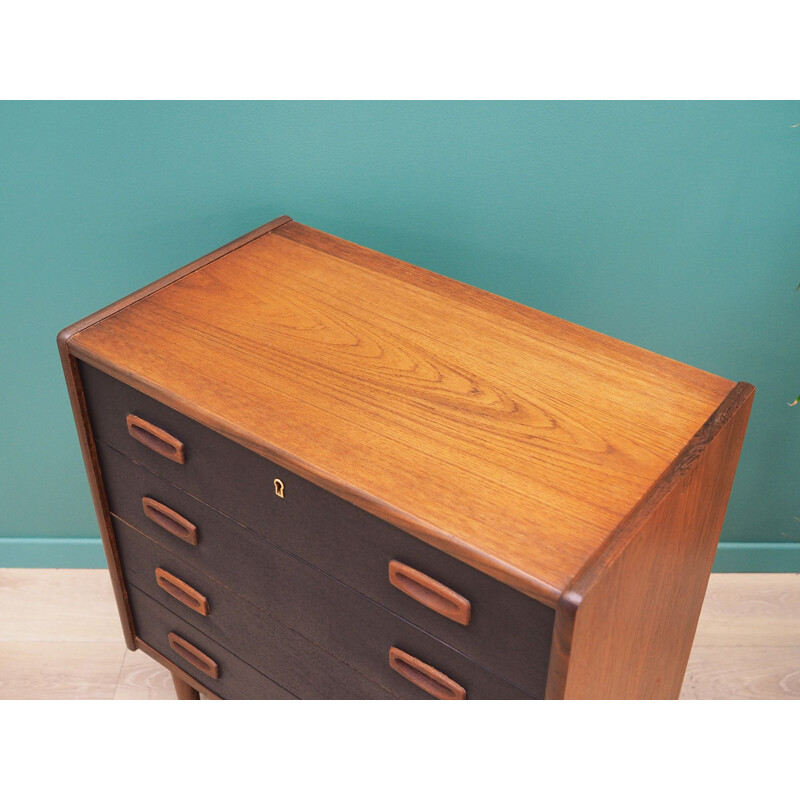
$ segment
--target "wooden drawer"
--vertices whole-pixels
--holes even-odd
[[[114,519],[113,523],[126,582],[136,587],[253,667],[299,697],[310,699],[392,699],[393,695],[320,648],[308,639],[252,605],[218,582],[195,570],[119,520]],[[186,583],[187,587],[178,586],[178,595],[185,598],[182,603],[168,592],[175,585],[174,578]],[[185,604],[195,601],[200,595],[207,605],[201,611]],[[165,570],[160,586],[156,578],[156,568]]]
[[[98,451],[106,482],[110,508],[113,513],[204,573],[232,588],[243,597],[316,641],[329,634],[327,622],[304,612],[305,607],[315,608],[319,602],[316,584],[332,582],[297,558],[134,463],[111,448],[101,444]],[[504,629],[496,630],[477,629],[442,620],[450,624],[440,638],[534,697],[542,697],[544,693],[548,642],[531,643],[531,636],[526,637],[526,620],[520,620],[518,646],[514,647]],[[142,498],[153,499],[195,526],[197,544],[193,545],[166,530],[145,514]],[[383,564],[381,574],[392,592],[400,593],[388,584],[388,562]],[[461,634],[462,647],[453,641],[452,628]],[[475,657],[475,650],[487,655],[482,660]],[[343,586],[340,594],[347,596]]]
[[[264,547],[213,513],[208,504],[408,620],[537,697],[544,695],[555,611],[447,555],[260,456],[91,367],[81,363],[81,372],[96,438],[148,469],[137,469],[110,448],[98,447],[111,510],[168,546],[186,552],[183,543],[173,541],[142,515],[142,496],[153,496],[208,532],[197,556],[210,574],[213,565],[238,576],[243,586],[255,579],[253,561],[266,558]],[[472,615],[467,626],[437,613],[396,588],[389,582],[389,563],[395,560],[425,574],[469,601]],[[164,429],[185,445],[185,463],[179,464],[152,451],[129,436],[126,423],[127,414],[134,414]],[[238,536],[249,555],[227,547],[226,536]],[[273,487],[275,477],[284,483],[284,498],[277,497]]]
[[[431,697],[389,667],[389,649],[397,647],[439,670],[465,688],[469,699],[531,699],[528,695],[419,629],[333,579],[286,554],[274,564],[276,571],[263,573],[260,584],[273,587],[261,595],[261,610],[116,518],[114,527],[126,579],[250,664],[301,697],[360,698],[427,698]],[[164,570],[207,599],[209,614],[204,615],[173,598],[156,583],[156,568]],[[291,624],[303,629],[316,644],[274,620],[266,596],[272,596]]]
[[[751,407],[754,387],[712,375],[281,217],[72,325],[58,335],[59,348],[127,645],[136,646],[136,631],[105,494],[119,514],[145,528],[203,580],[215,577],[329,653],[399,696],[411,696],[407,678],[438,679],[417,658],[467,686],[469,697],[519,695],[554,698],[675,698],[680,690]],[[153,493],[197,525],[201,543],[194,548],[140,519],[141,492]],[[108,455],[96,457],[100,441],[132,461],[119,472]],[[150,472],[144,485],[128,484],[134,460]],[[405,570],[389,581],[390,568]]]
[[[138,636],[148,645],[189,674],[211,691],[224,699],[297,699],[294,695],[250,666],[144,593],[133,586],[128,586],[128,593]],[[196,659],[187,660],[180,643],[175,650],[168,639],[171,632],[201,652],[210,662],[202,669],[195,665]],[[210,676],[207,670],[211,663],[217,665],[217,678]]]

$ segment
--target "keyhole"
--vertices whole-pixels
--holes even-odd
[[[284,498],[284,484],[280,479],[276,478],[274,481],[275,492],[278,497]]]

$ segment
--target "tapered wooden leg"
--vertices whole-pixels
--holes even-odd
[[[195,689],[185,682],[174,673],[172,673],[172,677],[178,700],[199,700],[199,694]]]

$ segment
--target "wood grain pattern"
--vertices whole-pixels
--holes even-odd
[[[502,582],[556,610],[547,697],[678,697],[747,421],[754,388],[720,378],[283,219],[61,333],[59,341],[128,644],[136,641],[87,409],[90,367],[77,369],[77,358],[145,394],[137,400],[180,427],[172,434],[187,445],[186,463],[154,471],[269,538],[275,532],[249,520],[259,501],[239,502],[247,519],[235,516],[211,480],[200,493],[190,487],[203,476],[203,457],[191,456],[192,425],[199,441],[209,436],[269,470],[262,496],[277,477],[281,484],[275,517],[292,509],[293,491],[302,486],[326,490],[358,506],[335,501],[374,522],[375,516],[409,534]],[[244,683],[232,678],[225,696],[247,696],[248,690],[281,697],[280,687],[259,688],[258,679],[234,660]],[[108,416],[113,402],[101,392],[92,421]],[[231,471],[254,484],[258,468]],[[153,621],[133,610],[139,626]],[[413,651],[425,663],[439,663]]]
[[[720,532],[753,397],[753,387],[740,383],[678,458],[672,468],[647,498],[633,510],[618,536],[585,568],[565,594],[557,613],[547,697],[594,699],[665,699],[678,698]]]
[[[712,574],[699,620],[694,642],[695,648],[715,646],[784,647],[800,647],[800,577],[796,574],[732,574]]]
[[[184,444],[156,426],[134,415],[128,415],[126,421],[129,434],[135,439],[163,457],[167,458],[180,464],[185,463],[185,449]]]
[[[454,677],[470,689],[471,697],[483,699],[525,699],[535,691],[540,698],[544,691],[543,666],[532,659],[531,676],[526,679],[534,686],[527,694],[439,641],[408,624],[342,585],[300,563],[281,570],[279,577],[266,571],[262,583],[282,582],[288,593],[275,603],[251,604],[162,548],[119,521],[114,526],[135,614],[142,636],[153,606],[138,599],[137,587],[170,613],[171,626],[180,618],[194,629],[184,637],[194,643],[194,632],[202,634],[299,697],[315,699],[388,699],[407,696],[409,685],[387,669],[387,652],[396,644]],[[204,590],[213,611],[204,619],[154,589],[152,564],[159,563]],[[281,605],[286,624],[282,624],[273,616],[281,613]],[[142,610],[137,616],[137,602]]]
[[[191,610],[206,617],[210,612],[209,605],[207,598],[188,584],[165,570],[158,567],[155,571],[157,585],[179,602]]]
[[[219,665],[209,656],[193,645],[185,639],[174,632],[170,632],[167,637],[171,648],[178,656],[181,660],[186,661],[198,670],[214,680],[218,680],[219,676]]]
[[[389,651],[389,664],[392,669],[423,691],[437,699],[452,700],[467,700],[467,693],[465,688],[440,671],[396,647],[391,647]]]
[[[262,236],[72,336],[69,351],[122,380],[470,564],[553,606],[588,559],[603,545],[732,389],[733,383],[692,368],[287,221],[270,236]]]
[[[180,700],[199,700],[200,696],[199,692],[181,678],[178,674],[173,672],[172,675],[173,684],[177,698]]]
[[[69,699],[107,698],[117,653],[125,653],[113,696],[115,700],[175,700],[175,694],[170,671],[141,650],[125,650],[107,570],[0,569],[0,585],[3,589],[0,602],[0,642],[13,644],[14,657],[0,645],[0,691],[4,699],[55,697]],[[797,639],[800,624],[800,574],[726,574],[712,573],[680,699],[791,699],[798,696],[797,673],[800,655]],[[78,650],[78,658],[65,657],[62,644],[111,643],[115,649]],[[47,598],[64,596],[66,608],[62,616],[54,604],[36,602],[36,598]],[[107,665],[85,667],[84,661],[97,656]]]
[[[283,215],[228,243],[197,260],[193,261],[95,312],[62,330],[58,336],[59,345],[66,344],[73,335],[111,316],[121,309],[129,306],[169,285],[175,281],[247,244],[255,239],[268,233],[291,221],[290,217]]]
[[[48,700],[71,699],[97,699],[108,700],[113,698],[125,651],[125,645],[119,640],[115,642],[96,642],[74,641],[42,642],[35,641],[15,642],[6,641],[0,642],[0,699],[41,699]]]
[[[133,651],[127,650],[125,654],[113,699],[118,700],[176,700],[176,695],[171,672],[144,652],[139,650]]]
[[[710,699],[741,700],[800,699],[800,647],[698,647],[693,650],[688,665],[680,699]]]
[[[108,571],[95,569],[38,569],[4,568],[0,570],[0,641],[36,641],[57,642],[61,641],[122,642],[118,614],[114,606],[114,594]]]
[[[75,334],[85,330],[112,316],[122,308],[128,307],[151,295],[160,291],[172,283],[261,236],[266,235],[289,221],[289,217],[284,216],[274,220],[168,275],[119,300],[60,331],[57,337],[58,348],[91,492],[106,557],[110,570],[111,580],[127,646],[135,650],[135,631],[115,543],[93,435],[76,360],[71,351],[71,341]]]
[[[268,461],[200,426],[180,432],[195,454],[183,468],[155,456],[150,466],[167,465],[171,481],[182,481],[189,494],[104,444],[102,417],[116,406],[122,421],[127,403],[117,404],[111,387],[94,383],[90,370],[82,370],[86,395],[103,405],[92,417],[99,440],[98,451],[111,511],[176,555],[194,564],[200,571],[234,588],[244,597],[319,643],[331,638],[344,641],[318,611],[328,590],[313,587],[317,581],[307,575],[309,564],[402,617],[537,696],[543,694],[555,611],[382,521],[280,468],[288,489],[285,500],[276,498],[271,488],[275,472]],[[395,589],[388,580],[388,564],[393,558],[413,566],[470,600],[472,615],[469,626],[457,625]],[[198,545],[193,548],[169,534],[143,514],[141,497],[155,497],[197,525]],[[250,458],[242,462],[227,456],[206,439],[216,438]],[[206,464],[205,474],[190,486],[183,471]],[[239,526],[223,514],[244,518],[253,528]],[[316,618],[325,622],[313,634],[306,626]],[[109,382],[134,392],[108,377]]]
[[[435,579],[396,560],[391,560],[388,566],[389,582],[399,590],[437,613],[462,625],[468,625],[471,620],[471,604],[469,600]]]
[[[200,631],[176,616],[133,585],[129,590],[139,635],[136,642],[143,641],[166,659],[165,665],[192,686],[202,693],[212,692],[225,699],[295,699],[295,695],[255,669]],[[170,640],[175,635],[199,650],[206,657],[218,666],[218,677],[214,678],[202,667],[195,664],[194,659],[186,659],[173,650]]]
[[[59,350],[83,458],[106,559],[109,566],[111,580],[126,643],[130,649],[134,649],[134,626],[113,533],[107,499],[104,488],[85,397],[82,388],[76,359],[69,353],[68,340],[63,331],[58,338]]]
[[[145,516],[165,531],[190,545],[194,546],[198,544],[197,528],[193,523],[167,506],[147,496],[143,496],[141,500],[142,509]]]
[[[177,675],[183,682],[209,699],[221,699],[219,695],[209,689],[198,681],[192,676],[181,669],[171,661],[141,639],[137,637],[135,643],[137,648],[168,670],[172,681],[172,676]]]

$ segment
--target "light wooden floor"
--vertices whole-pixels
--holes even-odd
[[[0,569],[0,699],[175,699],[169,672],[145,655],[125,649],[108,574],[105,570]],[[682,699],[800,699],[800,574],[713,574],[707,594],[682,693]]]

